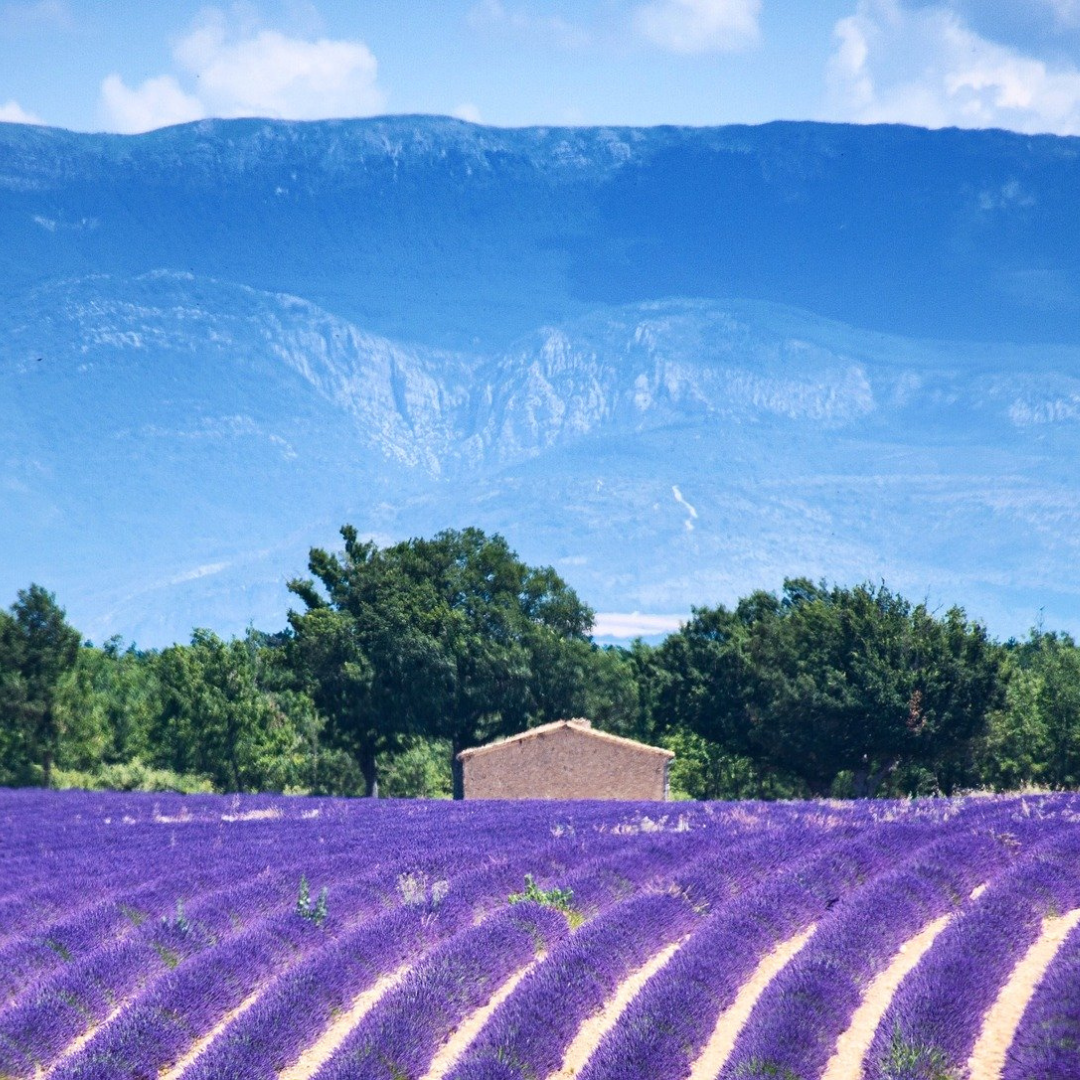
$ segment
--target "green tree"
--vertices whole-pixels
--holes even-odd
[[[292,668],[326,720],[331,742],[355,756],[363,776],[367,796],[378,796],[378,757],[398,751],[406,734],[420,729],[419,717],[435,704],[449,675],[433,633],[433,590],[424,589],[373,543],[361,541],[355,529],[346,525],[341,531],[346,546],[340,555],[312,548],[308,567],[314,578],[289,581],[288,588],[304,602],[306,611],[288,613],[292,636],[289,647]]]
[[[576,711],[582,704],[587,676],[592,613],[552,569],[524,565],[501,536],[487,537],[481,530],[445,531],[430,539],[412,539],[384,549],[359,539],[355,529],[346,525],[341,531],[346,546],[340,555],[313,548],[308,565],[313,578],[291,581],[288,588],[303,601],[306,611],[290,613],[293,663],[338,743],[357,755],[369,796],[378,794],[378,757],[398,752],[407,734],[448,741],[453,759],[455,796],[462,794],[457,752],[482,740]]]
[[[253,638],[224,641],[208,630],[195,630],[190,646],[173,646],[163,651],[157,659],[157,676],[161,683],[162,707],[151,728],[152,763],[190,776],[205,776],[221,791],[283,790],[304,783],[315,718],[306,699],[293,693],[271,692],[260,684],[259,642]]]
[[[56,705],[68,734],[57,763],[64,768],[85,771],[108,765],[149,759],[151,755],[151,727],[163,708],[161,689],[156,667],[157,654],[138,651],[133,645],[125,649],[120,638],[112,638],[99,648],[86,643],[80,650],[72,676],[61,685]]]
[[[980,747],[979,771],[983,782],[1001,791],[1031,784],[1065,789],[1080,787],[1080,649],[1069,635],[1033,629],[1027,641],[1005,647],[1008,686],[1003,706],[991,715],[986,735]]]
[[[81,635],[66,622],[66,612],[57,605],[54,594],[33,583],[28,589],[19,591],[10,611],[0,622],[0,708],[3,712],[5,753],[9,755],[8,770],[31,761],[40,765],[42,786],[50,787],[53,764],[60,750],[65,733],[62,712],[56,708],[62,682],[73,673],[79,653]]]
[[[896,782],[910,784],[913,777],[946,791],[973,777],[972,747],[990,712],[1002,703],[1001,656],[981,625],[969,623],[961,610],[953,608],[942,619],[882,587],[828,588],[803,579],[786,580],[783,595],[753,593],[733,609],[696,610],[690,623],[661,647],[658,701],[672,722],[720,745],[725,753],[799,780],[815,795],[837,790],[860,796],[872,795]]]
[[[388,550],[388,557],[431,602],[429,630],[435,641],[445,678],[433,709],[422,720],[427,733],[451,742],[455,799],[464,795],[457,753],[497,735],[510,734],[558,718],[580,714],[585,701],[593,613],[551,567],[532,568],[523,562],[500,535],[489,537],[477,529],[443,531],[430,540],[412,540]]]

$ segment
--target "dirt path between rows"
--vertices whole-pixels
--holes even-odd
[[[335,1021],[322,1035],[319,1039],[305,1050],[294,1064],[280,1073],[278,1080],[310,1080],[347,1038],[349,1034],[388,991],[400,983],[411,968],[405,966],[382,978],[355,999],[349,1010]]]
[[[446,1076],[472,1043],[494,1013],[539,961],[538,960],[515,973],[496,991],[487,1004],[470,1014],[443,1045],[435,1056],[422,1080],[441,1080]]]
[[[732,1005],[721,1014],[712,1034],[691,1070],[689,1080],[714,1080],[729,1058],[737,1040],[759,998],[772,980],[801,949],[811,937],[817,926],[812,926],[801,934],[783,943],[763,958],[747,981],[740,989]]]
[[[888,966],[871,981],[862,1001],[853,1014],[849,1026],[838,1039],[835,1049],[821,1080],[861,1080],[863,1073],[863,1063],[881,1021],[902,981],[915,966],[950,920],[951,915],[945,915],[929,924],[918,934],[902,945]]]
[[[614,1027],[623,1013],[651,977],[666,965],[688,938],[684,938],[659,952],[625,979],[602,1009],[584,1022],[565,1053],[561,1068],[549,1076],[546,1080],[570,1080],[583,1068],[603,1037]]]
[[[1028,1003],[1044,974],[1071,930],[1080,924],[1080,908],[1061,917],[1044,919],[1041,934],[1017,964],[993,1005],[985,1016],[980,1036],[968,1061],[968,1080],[999,1080],[1005,1064],[1007,1054]]]
[[[159,1074],[159,1080],[179,1080],[182,1075],[206,1050],[215,1039],[222,1034],[231,1023],[254,1005],[264,993],[264,989],[260,988],[245,999],[239,1006],[227,1013],[211,1031],[194,1042],[188,1053],[166,1071]]]

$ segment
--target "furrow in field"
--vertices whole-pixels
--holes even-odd
[[[1010,1045],[1001,1080],[1080,1080],[1080,927],[1076,927],[1067,937],[1032,995],[1019,1026]]]
[[[994,878],[1014,859],[1012,846],[1002,842],[993,830],[968,831],[958,826],[949,837],[901,854],[888,870],[838,899],[819,924],[814,940],[766,990],[722,1074],[728,1080],[755,1070],[814,1079],[823,1074],[833,1050],[875,977],[888,967],[904,943],[937,918],[957,911],[978,882]]]
[[[703,1050],[691,1067],[690,1080],[714,1080],[729,1059],[738,1038],[759,999],[771,982],[798,953],[812,936],[816,927],[811,926],[800,934],[777,947],[760,962],[749,979],[740,989],[734,1001],[720,1016]]]
[[[317,1075],[320,1080],[375,1080],[387,1077],[416,1077],[426,1072],[439,1049],[468,1015],[489,1000],[493,992],[540,951],[566,940],[568,929],[566,917],[548,907],[529,901],[509,907],[447,940],[416,966],[349,1035]]]
[[[629,1005],[642,990],[649,980],[667,964],[689,938],[685,937],[663,949],[621,982],[614,995],[604,1005],[601,1010],[585,1020],[574,1039],[566,1050],[561,1067],[550,1075],[548,1080],[570,1080],[580,1072],[603,1037],[614,1027]]]
[[[632,897],[581,927],[549,954],[511,994],[449,1075],[457,1080],[490,1074],[492,1068],[501,1068],[505,1076],[545,1077],[561,1069],[567,1052],[585,1019],[600,1012],[614,997],[622,982],[666,946],[686,937],[702,918],[682,895],[653,892]]]
[[[864,1071],[868,1080],[888,1080],[896,1074],[896,1062],[905,1061],[918,1074],[964,1074],[983,1030],[983,1020],[997,1001],[1012,972],[1039,937],[1047,910],[1071,910],[1080,906],[1080,831],[1071,825],[1029,845],[1011,867],[991,880],[987,889],[952,920],[898,990],[881,1022],[866,1059]]]
[[[523,877],[522,862],[509,861],[433,883],[421,897],[419,879],[414,876],[406,889],[411,900],[375,919],[330,941],[277,978],[257,1004],[218,1039],[190,1072],[190,1080],[218,1080],[221,1076],[243,1075],[251,1080],[275,1080],[282,1069],[288,1067],[380,979],[397,970],[414,967],[443,942],[497,911],[507,909],[506,895],[518,886]],[[546,860],[521,856],[527,864],[546,866]]]
[[[477,1009],[466,1018],[437,1052],[422,1080],[442,1080],[449,1072],[481,1032],[493,1014],[542,959],[542,954],[532,963],[527,965],[515,973],[494,993],[486,1004]]]
[[[331,1024],[316,1041],[305,1049],[294,1063],[279,1073],[279,1080],[311,1080],[332,1057],[352,1032],[381,1000],[403,980],[411,968],[406,965],[377,980],[375,984],[357,996],[347,1011]]]
[[[889,966],[877,975],[868,987],[862,1002],[854,1012],[849,1026],[838,1039],[834,1051],[821,1080],[861,1080],[863,1073],[863,1063],[881,1021],[902,981],[917,964],[953,916],[944,915],[935,920],[902,946]]]
[[[90,1040],[101,1026],[110,1022],[122,1011],[123,1006],[119,1006],[106,1016],[99,1025],[90,1028],[75,1039],[59,1053],[48,1068],[39,1064],[35,1065],[33,1074],[36,1080],[41,1080],[52,1075],[56,1068],[68,1059],[79,1052]]]
[[[189,1050],[167,1070],[159,1073],[158,1080],[179,1080],[183,1075],[203,1054],[218,1037],[237,1019],[254,1006],[266,989],[261,986],[236,1007],[228,1011],[216,1025],[207,1033],[193,1042]]]
[[[1061,917],[1044,918],[1039,936],[1016,965],[993,1005],[984,1018],[981,1034],[968,1061],[968,1080],[1000,1080],[1006,1061],[1008,1051],[1027,1007],[1038,985],[1071,931],[1080,923],[1080,907]]]
[[[70,1048],[74,1040],[85,1035],[93,1053],[112,1041],[138,1014],[140,998],[166,992],[171,984],[190,982],[189,967],[199,968],[231,948],[257,925],[265,908],[288,905],[285,877],[279,873],[278,880],[253,881],[241,887],[220,887],[196,896],[186,909],[174,908],[172,917],[159,920],[144,917],[138,931],[117,943],[93,951],[81,962],[65,964],[54,976],[33,986],[22,1001],[0,1013],[0,1070],[14,1077],[33,1076],[37,1066],[65,1072],[57,1059],[60,1054],[79,1060]],[[18,1046],[28,1048],[24,1053],[12,1050]]]
[[[873,879],[928,839],[924,829],[890,825],[877,837],[841,835],[826,843],[805,847],[799,835],[778,846],[785,865],[755,885],[708,908],[708,916],[679,953],[650,981],[609,1034],[602,1040],[580,1075],[583,1080],[617,1080],[629,1076],[663,1076],[672,1080],[687,1078],[724,1014],[732,1008],[767,956],[827,917],[832,908],[867,879]]]

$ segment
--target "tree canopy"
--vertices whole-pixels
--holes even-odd
[[[369,795],[378,793],[378,754],[399,747],[406,736],[420,731],[449,741],[453,754],[481,740],[575,711],[583,699],[592,612],[551,568],[529,568],[499,535],[489,537],[477,529],[443,531],[431,539],[413,539],[382,549],[345,525],[342,554],[313,549],[308,563],[312,578],[291,581],[288,588],[304,602],[304,612],[290,612],[294,665],[331,727],[331,735],[357,755]],[[455,793],[460,795],[460,779],[455,772]]]
[[[342,551],[310,550],[308,576],[288,583],[297,605],[284,628],[224,642],[209,630],[196,630],[188,643],[143,652],[114,638],[99,647],[81,641],[50,592],[31,584],[0,617],[0,783],[238,791],[275,791],[440,797],[462,790],[454,767],[459,750],[551,720],[582,714],[601,729],[673,749],[672,790],[692,798],[864,796],[950,793],[970,787],[1080,786],[1080,649],[1069,635],[1036,629],[1025,641],[996,642],[959,607],[936,613],[880,585],[833,586],[792,577],[779,594],[756,590],[732,606],[698,607],[684,626],[658,645],[600,646],[590,638],[592,611],[552,568],[528,566],[501,537],[470,528],[381,546],[345,526]]]

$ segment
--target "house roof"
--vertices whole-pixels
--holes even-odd
[[[593,729],[589,720],[581,718],[574,718],[557,721],[530,729],[522,733],[481,746],[464,750],[457,755],[459,760],[488,753],[516,743],[526,742],[563,728],[570,729],[584,737],[633,748],[642,752],[660,755],[667,758],[675,758],[675,753],[669,750]]]

